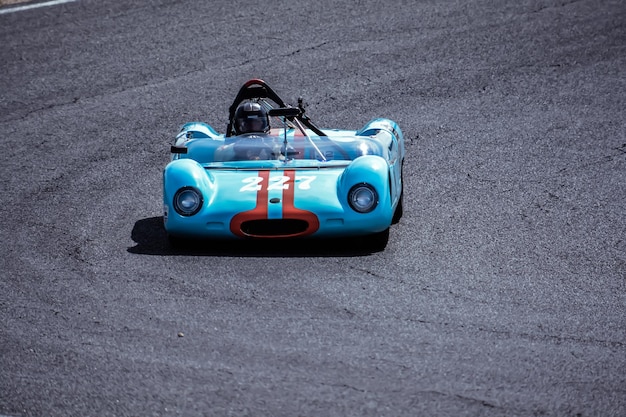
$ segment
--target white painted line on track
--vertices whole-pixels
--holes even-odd
[[[38,8],[58,5],[60,4],[74,2],[78,0],[53,0],[48,2],[30,4],[21,6],[12,7],[4,9],[0,9],[0,15],[5,14],[17,12]]]

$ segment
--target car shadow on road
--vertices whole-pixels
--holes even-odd
[[[311,239],[265,240],[215,240],[199,239],[172,246],[163,227],[163,218],[159,216],[138,220],[135,224],[131,233],[131,238],[137,245],[128,248],[129,253],[144,255],[177,256],[209,256],[244,257],[345,257],[366,256],[385,249],[367,244],[363,238]]]

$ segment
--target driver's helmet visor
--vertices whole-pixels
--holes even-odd
[[[243,133],[258,132],[264,132],[268,129],[268,124],[267,117],[259,114],[248,114],[244,116],[239,118],[237,122],[239,132]]]

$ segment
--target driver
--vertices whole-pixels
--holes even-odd
[[[235,113],[235,130],[237,135],[253,133],[266,133],[270,130],[268,113],[259,103],[253,102],[245,102],[238,106]]]
[[[235,132],[238,137],[234,137],[234,142],[222,146],[216,150],[215,159],[217,161],[252,160],[260,160],[275,159],[275,153],[273,149],[273,143],[266,143],[267,135],[270,130],[268,111],[258,103],[250,100],[239,105],[235,112],[234,119],[234,124]]]

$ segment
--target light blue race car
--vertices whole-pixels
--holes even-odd
[[[319,129],[306,115],[300,98],[297,107],[288,106],[263,80],[253,79],[243,85],[229,110],[229,123],[225,134],[220,134],[206,123],[196,122],[184,124],[171,149],[173,159],[164,169],[163,183],[164,225],[172,243],[179,243],[189,238],[274,239],[320,237],[361,236],[379,244],[386,245],[391,225],[399,221],[403,207],[402,167],[405,155],[402,132],[396,123],[388,119],[374,119],[358,130]]]

